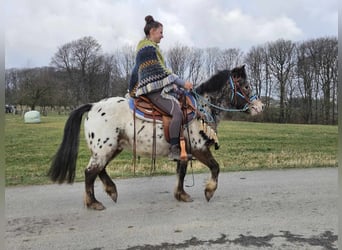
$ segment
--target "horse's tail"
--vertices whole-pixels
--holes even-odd
[[[66,181],[69,183],[73,183],[75,177],[76,163],[77,158],[78,154],[79,138],[80,130],[82,119],[83,114],[89,111],[93,105],[91,104],[85,104],[76,109],[72,111],[65,125],[63,139],[58,150],[53,159],[49,170],[48,175],[53,182],[57,182],[60,184]]]

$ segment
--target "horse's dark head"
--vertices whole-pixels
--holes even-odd
[[[237,67],[231,70],[231,76],[234,78],[241,78],[245,80],[247,79],[247,73],[246,75],[245,65],[241,65],[243,66]]]
[[[253,115],[261,112],[264,106],[260,100],[252,93],[252,89],[250,85],[247,80],[247,76],[245,68],[245,64],[240,67],[236,67],[230,71],[230,85],[232,93],[231,96],[231,103],[235,108],[247,111]]]
[[[237,67],[231,70],[229,79],[230,83],[230,88],[232,92],[231,97],[231,104],[238,109],[243,109],[248,102],[249,102],[252,94],[252,91],[250,86],[247,80],[247,76],[245,68],[245,65],[240,66],[242,67]]]
[[[261,101],[257,97],[252,95],[252,89],[247,80],[247,76],[245,66],[244,64],[243,66],[237,67],[231,70],[224,70],[220,71],[209,79],[209,80],[198,86],[195,90],[195,92],[201,95],[207,94],[209,99],[208,98],[208,103],[212,103],[215,108],[212,108],[212,113],[218,113],[221,111],[228,111],[232,110],[239,111],[244,111],[248,112],[252,115],[259,113],[263,110],[263,105]],[[216,108],[218,106],[221,108]]]

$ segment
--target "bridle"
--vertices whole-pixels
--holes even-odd
[[[239,83],[241,77],[235,77],[229,76],[228,82],[230,88],[232,92],[230,100],[231,105],[236,107],[238,103],[238,98],[243,98],[246,102],[246,103],[243,108],[239,109],[235,108],[227,108],[219,106],[216,105],[212,103],[206,98],[199,94],[193,88],[192,92],[197,100],[200,100],[205,104],[215,109],[220,111],[231,112],[244,112],[248,110],[249,108],[249,104],[254,101],[258,99],[259,98],[255,95],[249,97],[241,87]],[[205,116],[207,116],[208,121],[212,121],[212,119],[208,119],[211,115],[205,112]],[[198,107],[203,111],[205,111],[204,107]]]
[[[257,99],[259,98],[255,95],[249,97],[241,87],[239,83],[239,82],[241,79],[241,77],[233,76],[229,76],[229,82],[231,90],[232,90],[231,99],[230,101],[232,105],[236,107],[238,104],[238,98],[241,98],[245,100],[246,102],[245,106],[241,109],[236,109],[236,111],[246,111],[248,108],[248,104]]]

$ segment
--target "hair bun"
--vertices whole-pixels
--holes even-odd
[[[150,23],[154,22],[154,18],[150,15],[149,15],[145,17],[145,20],[147,24]]]

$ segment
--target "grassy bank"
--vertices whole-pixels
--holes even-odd
[[[337,167],[338,126],[275,124],[224,121],[220,123],[218,130],[220,149],[213,152],[221,167],[221,171],[234,171],[264,169],[291,168],[324,167]],[[53,115],[42,117],[41,124],[25,124],[21,116],[5,114],[5,139],[6,185],[24,185],[50,183],[46,175],[52,157],[56,151],[61,141],[64,126],[67,116]],[[108,165],[107,169],[112,178],[125,178],[133,176],[132,157],[129,152],[123,152]],[[83,171],[87,164],[90,156],[84,138],[82,130],[80,143],[79,156],[77,164],[76,181],[83,181],[84,176]],[[175,174],[175,164],[163,158],[157,158],[157,168],[154,174]],[[150,158],[141,158],[136,170],[136,176],[150,175]],[[193,168],[195,172],[210,172],[207,168],[198,162],[194,161]]]

